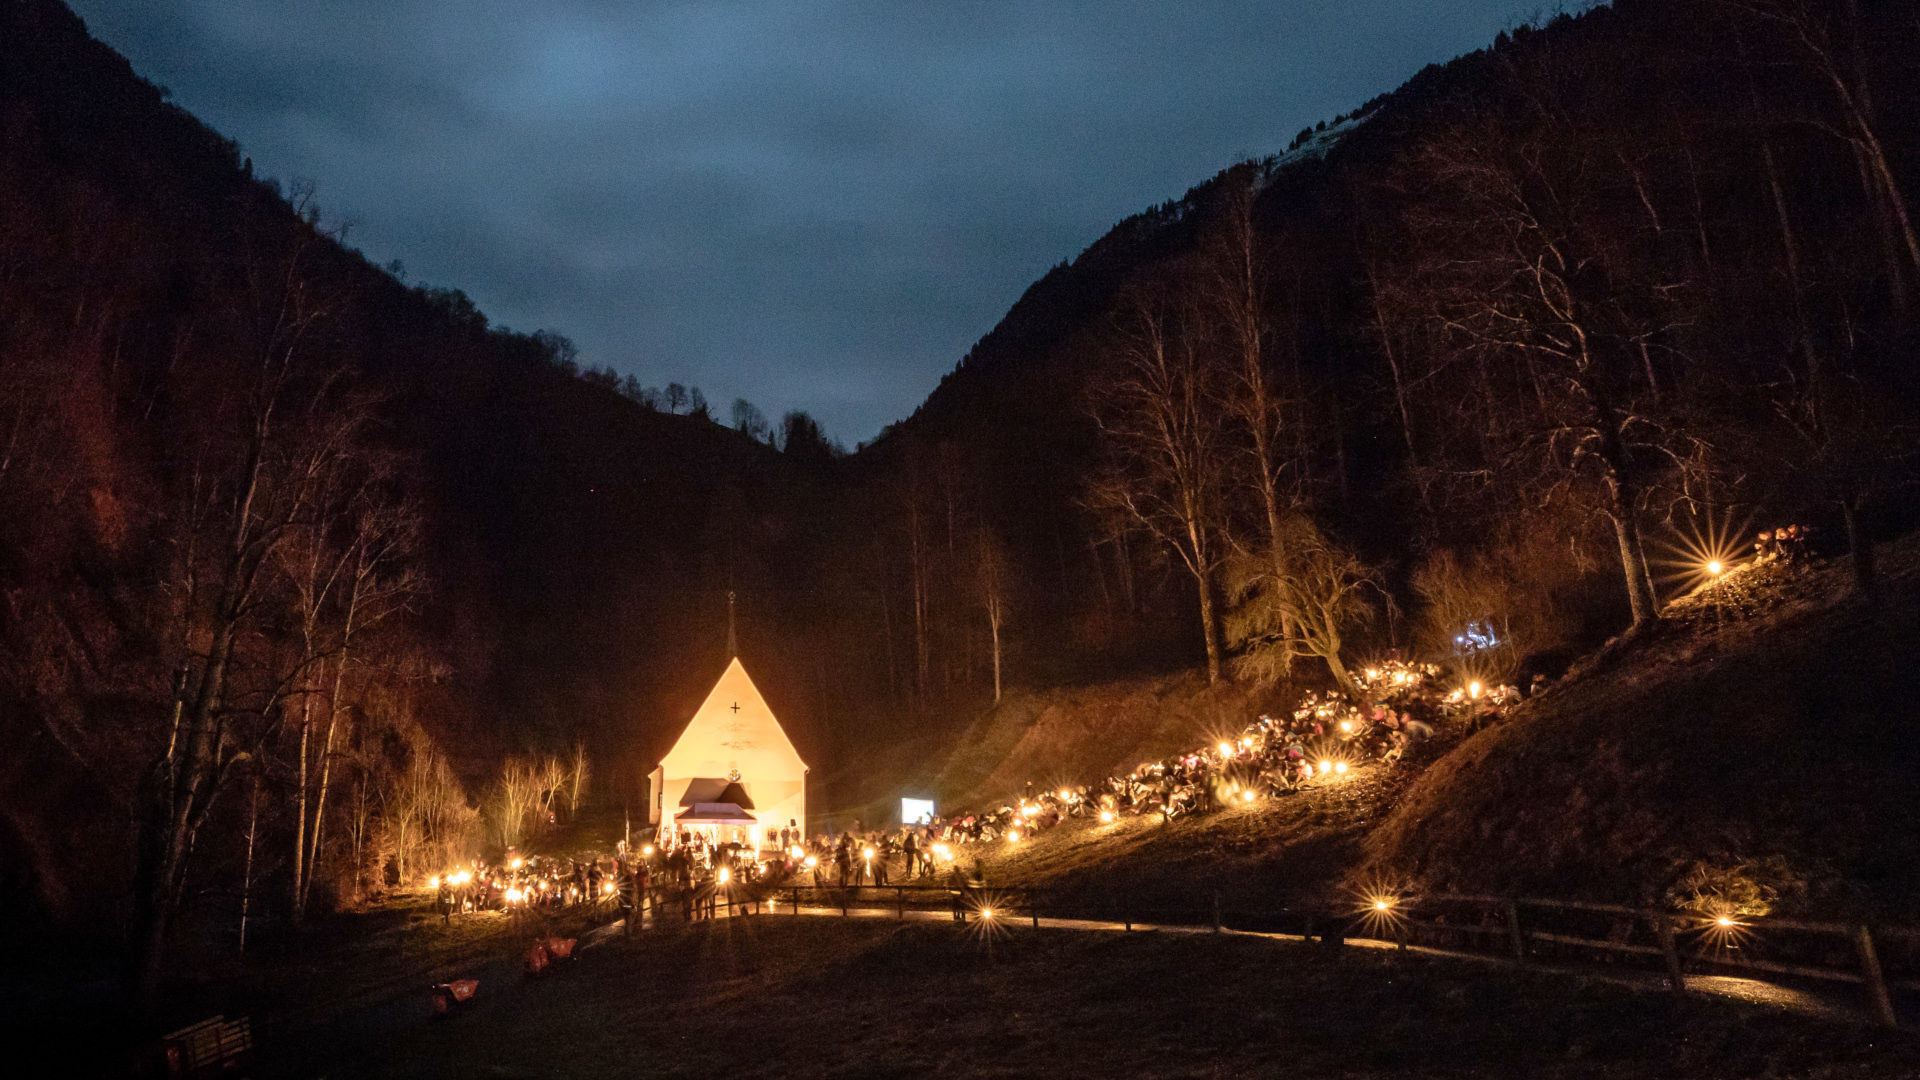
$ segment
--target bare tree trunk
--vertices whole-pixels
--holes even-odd
[[[293,922],[298,926],[303,913],[305,859],[309,785],[309,749],[311,729],[311,693],[302,693],[302,700],[296,782],[296,829],[293,853],[291,892],[293,911]]]
[[[1418,458],[1413,436],[1404,377],[1378,297],[1378,288],[1376,284],[1375,289],[1374,311],[1377,329],[1381,337],[1383,354],[1388,364],[1393,382],[1398,415],[1410,466],[1418,469]]]
[[[363,767],[356,770],[355,802],[351,819],[351,836],[355,894],[357,898],[365,892],[364,870],[365,856],[365,841],[370,815],[367,797],[366,775]]]
[[[253,856],[257,834],[259,802],[259,785],[257,775],[250,789],[249,810],[249,822],[244,863],[242,897],[238,937],[238,952],[244,955],[248,922],[251,891]]]
[[[1115,543],[1120,571],[1121,596],[1127,612],[1130,616],[1139,610],[1133,562],[1125,529],[1115,528]]]
[[[308,857],[308,873],[296,903],[295,921],[303,919],[310,892],[313,870],[316,866],[321,843],[325,804],[329,789],[333,745],[340,713],[339,696],[342,690],[348,654],[344,645],[336,662],[336,670],[321,761],[321,770],[316,794],[311,842]],[[349,621],[353,614],[349,611]]]
[[[1000,702],[1002,695],[1002,659],[1001,636],[1001,616],[999,602],[990,604],[989,615],[992,645],[992,656],[994,687],[994,696],[993,700],[996,705]]]
[[[1216,590],[1210,566],[1203,561],[1196,567],[1194,575],[1198,592],[1209,683],[1218,684],[1223,678],[1223,654],[1221,621],[1217,606]],[[1197,524],[1190,520],[1188,528],[1196,551],[1203,552],[1207,551],[1207,543],[1201,536]]]
[[[907,517],[914,624],[915,674],[913,688],[913,707],[918,711],[926,708],[931,683],[931,644],[930,640],[927,553],[927,541],[923,516],[919,503],[917,489],[910,496]]]
[[[1634,495],[1630,486],[1611,476],[1608,483],[1612,504],[1610,515],[1614,523],[1632,616],[1634,630],[1641,630],[1658,618],[1658,603],[1652,584],[1636,514],[1633,507]]]
[[[887,661],[888,683],[890,701],[897,704],[899,699],[899,689],[898,668],[891,610],[883,580],[879,596]]]
[[[1104,565],[1104,560],[1100,553],[1100,545],[1098,539],[1090,535],[1088,539],[1089,552],[1100,594],[1103,612],[1111,616],[1113,609],[1112,591],[1109,587]]]
[[[1878,581],[1873,539],[1867,534],[1864,524],[1858,519],[1859,500],[1851,494],[1839,501],[1848,538],[1852,574],[1857,591],[1870,602],[1878,602]]]

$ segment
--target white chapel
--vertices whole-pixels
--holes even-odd
[[[808,766],[804,763],[736,655],[652,775],[650,818],[662,840],[675,840],[689,831],[704,833],[709,841],[750,843],[755,851],[773,842],[778,830],[793,822],[805,828],[805,784]]]

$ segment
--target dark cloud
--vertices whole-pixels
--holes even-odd
[[[403,259],[413,279],[464,288],[497,323],[567,332],[585,359],[649,381],[699,384],[716,403],[747,396],[771,415],[804,407],[850,443],[907,414],[1034,278],[1127,215],[1176,195],[1235,160],[1279,151],[1298,128],[1352,108],[1431,63],[1480,46],[1530,6],[1515,0],[1367,0],[1273,3],[783,3],[449,0],[310,0],[294,6],[243,0],[69,0],[95,33],[245,150],[264,174],[314,180],[327,218],[352,221],[350,240],[377,262]]]

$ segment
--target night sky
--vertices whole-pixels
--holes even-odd
[[[773,3],[449,0],[68,0],[93,31],[183,106],[241,145],[260,175],[313,181],[325,224],[351,223],[348,241],[378,263],[401,259],[411,282],[462,288],[499,325],[564,332],[579,345],[581,363],[635,374],[646,384],[698,384],[723,421],[735,397],[751,399],[769,416],[806,408],[849,447],[907,415],[1034,279],[1128,215],[1178,195],[1234,161],[1281,151],[1299,128],[1352,109],[1432,63],[1475,49],[1540,5],[1519,0],[1366,0],[1266,3]]]

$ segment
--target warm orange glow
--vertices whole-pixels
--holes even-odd
[[[509,903],[517,903],[521,901],[524,895],[520,889],[516,888],[509,888],[505,893],[505,900]]]
[[[1329,759],[1323,759],[1319,764],[1319,772],[1324,773],[1333,770],[1333,762]]]
[[[1036,806],[1028,805],[1022,807],[1021,813],[1026,817],[1030,818],[1038,815],[1040,809]]]
[[[1390,910],[1392,903],[1388,900],[1383,898],[1375,900],[1373,906],[1376,911],[1384,912]]]
[[[1115,818],[1113,811],[1109,810],[1103,810],[1100,814],[1100,819],[1101,823],[1106,824],[1112,823]]]
[[[1227,742],[1223,741],[1218,744],[1217,748],[1219,753],[1223,757],[1230,756],[1233,751],[1232,745]]]
[[[430,889],[438,889],[440,885],[440,879],[438,875],[428,878],[427,887]]]
[[[1468,689],[1469,697],[1476,699],[1481,695],[1483,687],[1478,680],[1470,682]]]
[[[655,850],[652,844],[642,846],[642,855],[649,858],[653,855]]]
[[[1351,732],[1353,728],[1352,722],[1344,720],[1340,722],[1340,729],[1344,732]]]
[[[517,857],[509,861],[509,869],[518,870],[523,866],[523,859]]]
[[[993,909],[989,908],[981,908],[980,913],[982,919],[989,919],[993,918]]]
[[[472,877],[471,872],[463,870],[449,877],[448,882],[453,885],[463,885],[471,881]]]
[[[1706,565],[1707,572],[1711,575],[1717,577],[1723,574],[1726,568],[1724,564],[1720,560],[1714,559],[1709,561]]]
[[[1010,843],[1017,842],[1020,838],[1020,833],[1016,830],[1012,830],[1007,833],[1007,839]]]
[[[1729,916],[1722,915],[1715,920],[1718,926],[1725,928],[1730,928],[1736,925],[1735,920]]]
[[[1242,792],[1242,801],[1249,803],[1255,801],[1256,795],[1254,791],[1250,789]]]
[[[1071,793],[1068,789],[1062,788],[1058,793],[1058,797],[1063,801],[1070,801],[1072,797]]]
[[[803,849],[799,845],[795,845],[789,848],[788,854],[793,858],[798,859],[802,857],[804,853]]]
[[[723,867],[718,872],[718,880],[720,884],[727,884],[730,880],[731,874],[728,868]]]
[[[1334,767],[1336,774],[1345,774],[1348,769],[1348,765],[1345,761],[1335,762]]]
[[[804,861],[804,865],[809,868],[812,868],[818,866],[818,860],[816,856],[808,855]]]
[[[607,895],[613,895],[616,891],[616,885],[612,882],[606,882],[603,887],[603,892]]]
[[[863,850],[863,858],[870,861],[876,854],[875,849],[868,847]]]

